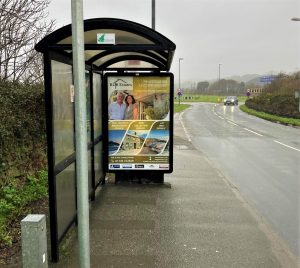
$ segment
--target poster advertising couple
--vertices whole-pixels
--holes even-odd
[[[109,169],[113,170],[120,169],[140,169],[167,170],[169,167],[170,125],[170,98],[171,76],[145,76],[141,75],[137,76],[118,76],[114,75],[107,77],[108,95],[108,115],[109,119],[108,126],[108,133]]]

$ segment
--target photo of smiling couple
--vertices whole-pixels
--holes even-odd
[[[109,119],[112,120],[138,120],[139,118],[138,105],[133,95],[122,93],[124,92],[118,91],[115,96],[116,100],[115,101],[110,103],[108,109]]]

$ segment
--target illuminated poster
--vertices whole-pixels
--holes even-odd
[[[152,76],[148,75],[133,75],[129,76],[114,76],[107,75],[108,109],[108,170],[159,170],[167,172],[171,172],[172,167],[170,161],[171,128],[170,115],[170,94],[173,83],[173,76],[170,74]]]

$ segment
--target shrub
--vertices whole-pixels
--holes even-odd
[[[282,94],[274,94],[268,93],[247,100],[245,103],[248,108],[263,112],[265,112],[270,114],[291,118],[296,118],[300,119],[299,104],[299,100],[295,99],[294,95]]]
[[[11,246],[14,239],[18,239],[20,238],[19,234],[11,234],[11,228],[10,223],[16,218],[20,216],[24,217],[25,214],[31,213],[31,209],[30,204],[34,201],[41,199],[47,196],[48,192],[47,181],[47,171],[39,171],[34,174],[18,178],[11,178],[4,186],[0,188],[0,250],[7,246]]]
[[[242,105],[238,107],[243,111],[247,113],[269,121],[278,122],[282,124],[296,126],[300,127],[300,119],[283,117],[281,116],[273,115],[268,113],[262,112],[246,107],[246,105]]]
[[[45,155],[46,144],[45,121],[44,94],[43,85],[31,85],[0,81],[0,168],[0,188],[6,177],[19,176],[24,173],[31,172],[44,168],[46,160]]]

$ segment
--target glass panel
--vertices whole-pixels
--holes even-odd
[[[87,138],[87,142],[91,142],[91,101],[90,82],[90,78],[89,71],[85,71],[85,77],[86,95],[86,116]]]
[[[100,53],[101,53],[105,50],[85,50],[84,53],[85,55],[85,59],[86,61],[89,60],[93,57]]]
[[[93,62],[97,66],[107,62],[107,61],[112,60],[118,57],[127,56],[140,56],[147,57],[147,58],[155,60],[156,59],[152,57],[144,54],[143,53],[133,52],[119,52],[117,53],[112,53],[106,56],[104,56],[98,59]],[[160,58],[162,62],[165,62],[167,60],[161,57]]]
[[[60,238],[73,219],[76,214],[76,205],[75,182],[75,164],[72,164],[63,171],[56,176],[56,189],[57,211],[58,237]]]
[[[54,127],[53,134],[54,144],[55,164],[61,161],[73,153],[74,153],[74,122],[73,93],[73,89],[71,88],[72,82],[72,66],[52,60],[51,63],[52,78],[53,110],[53,123]]]
[[[91,193],[92,189],[92,163],[91,150],[89,150],[88,153],[88,185],[89,193]]]
[[[115,33],[115,40],[116,44],[154,44],[154,42],[142,36],[126,31],[119,30],[113,29],[97,29],[95,30],[85,31],[84,36],[85,44],[97,44],[97,34],[102,33]],[[68,37],[64,39],[63,39],[56,44],[72,44],[72,37]]]
[[[113,64],[107,67],[108,69],[111,68],[129,68],[127,67],[140,69],[145,68],[157,68],[158,70],[158,67],[152,64],[147,62],[141,61],[136,62],[136,64],[132,64],[131,65],[132,61],[120,61],[120,62]]]
[[[94,149],[95,163],[95,181],[96,185],[103,177],[103,173],[104,175],[102,160],[103,162],[103,151],[102,153],[103,143],[101,142],[97,144]]]
[[[94,138],[97,138],[101,133],[102,135],[102,104],[101,106],[102,100],[102,93],[101,82],[101,78],[100,74],[93,73],[93,102],[94,126]]]

